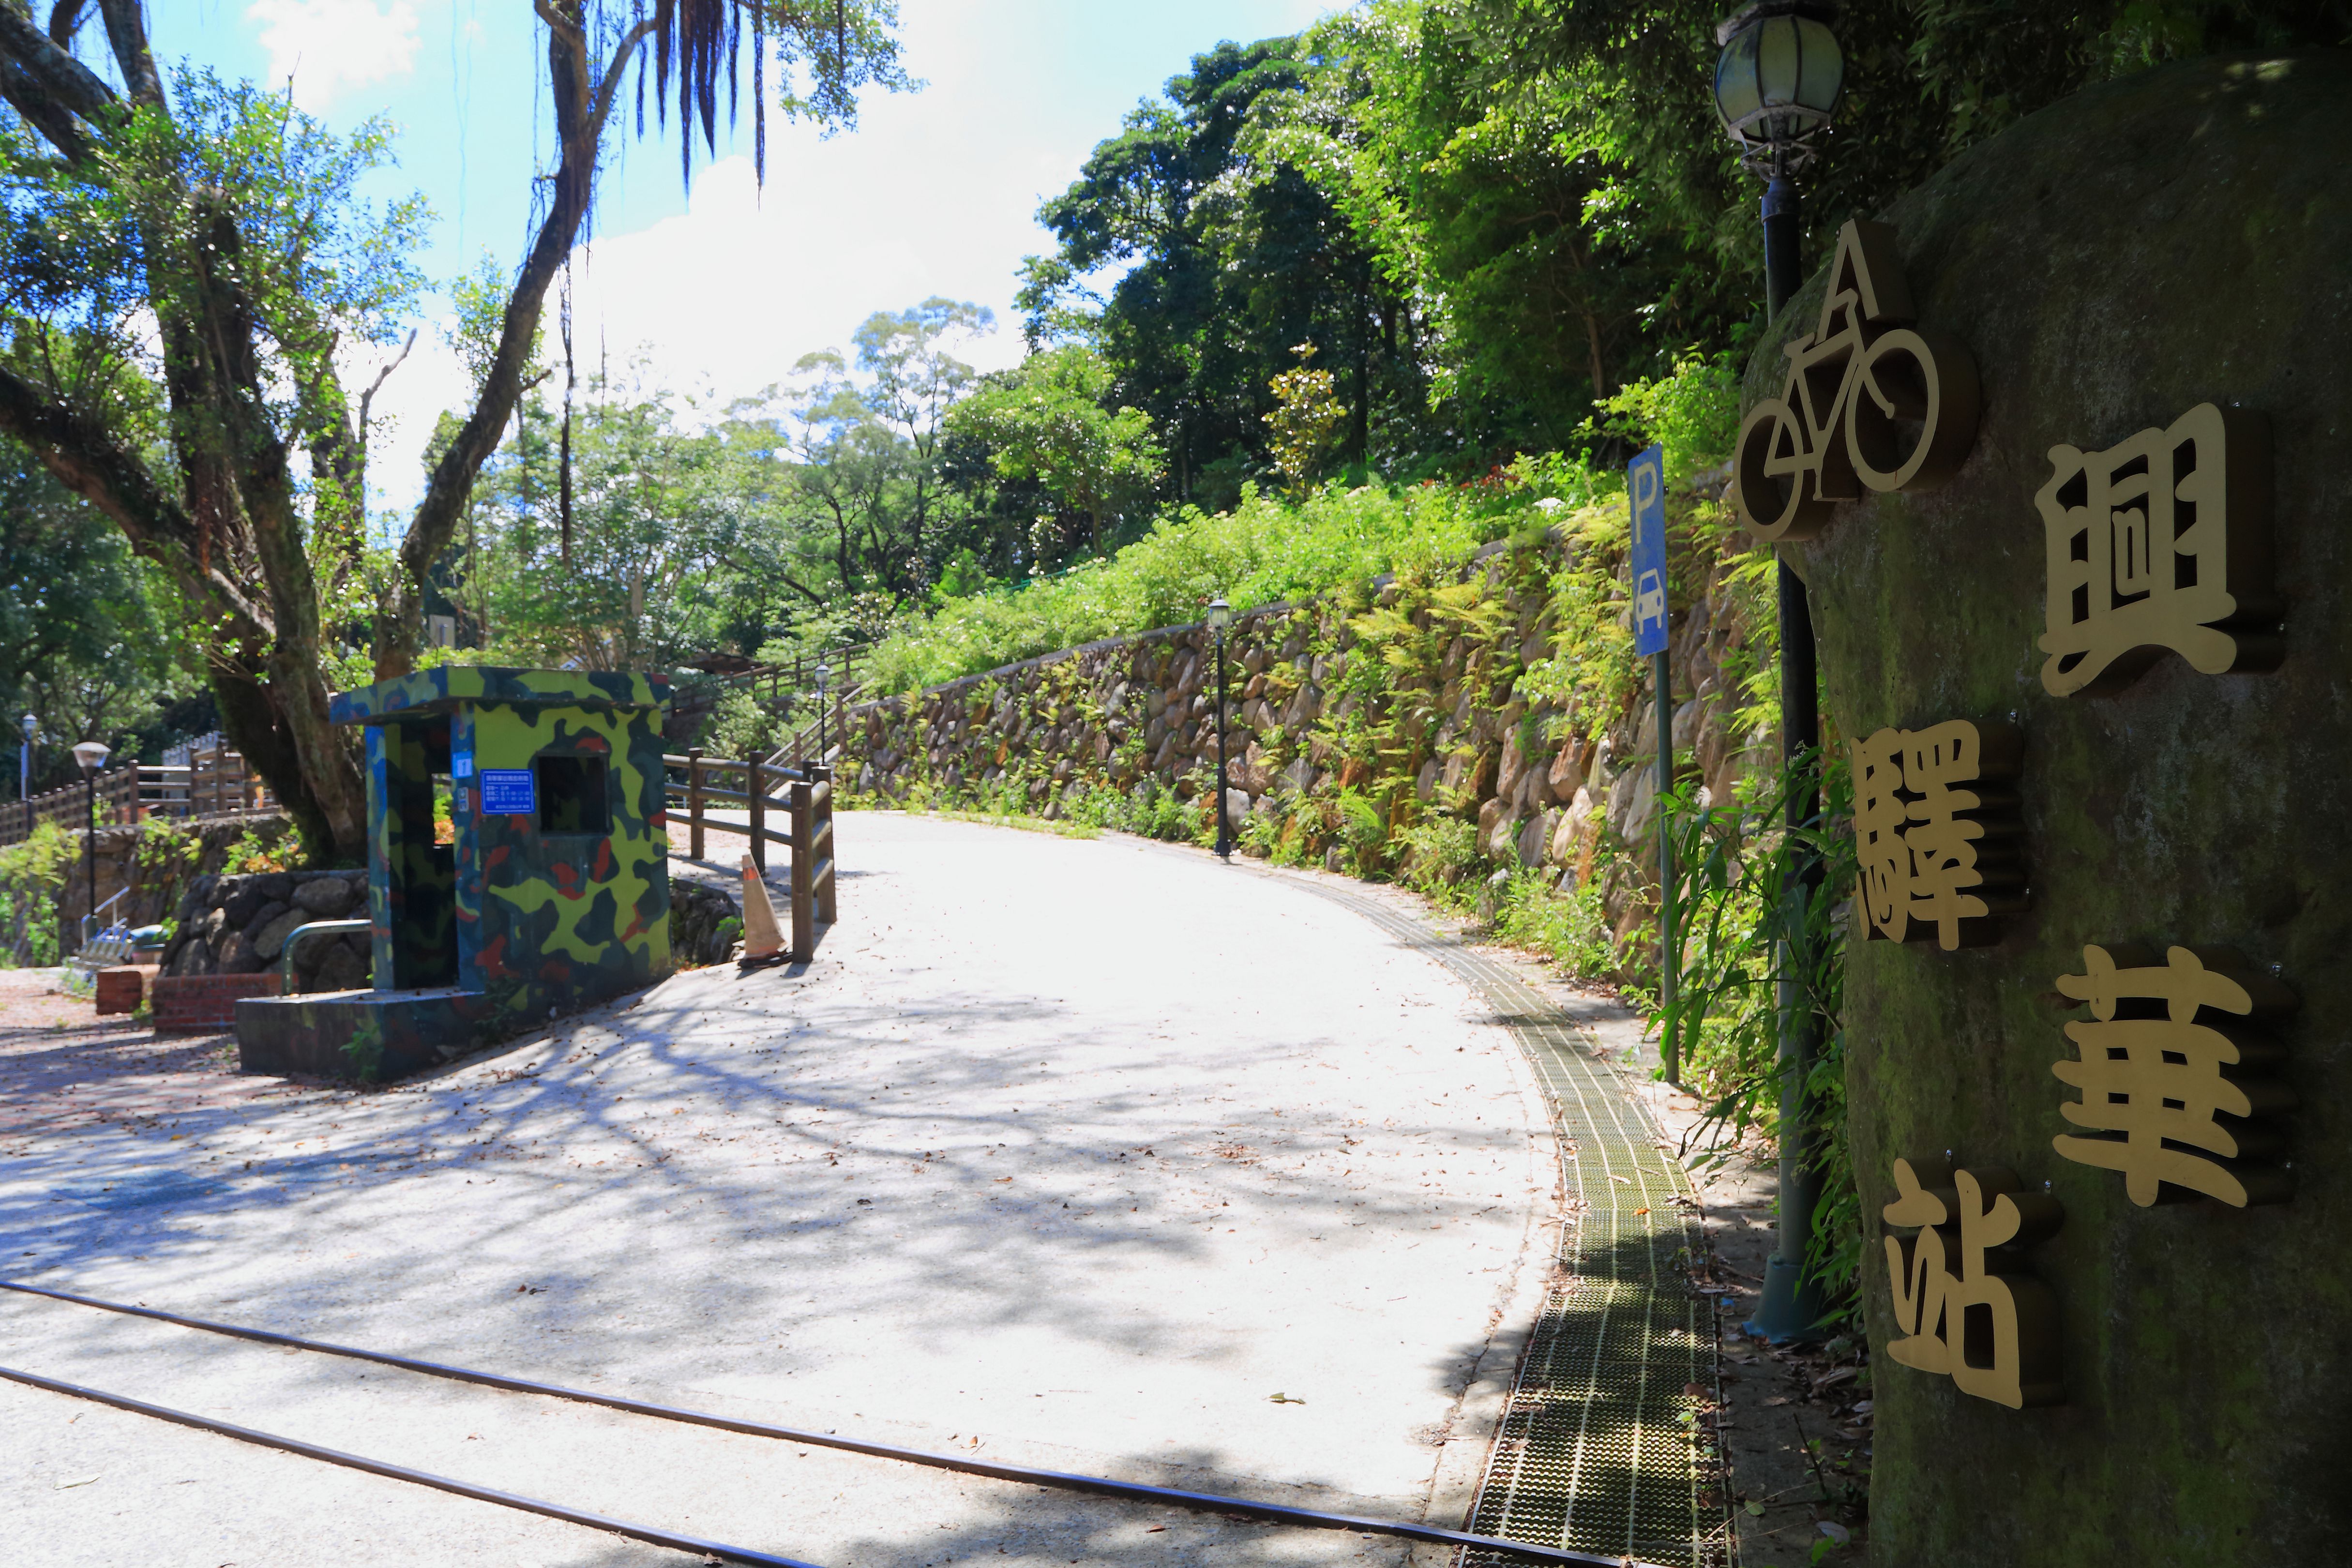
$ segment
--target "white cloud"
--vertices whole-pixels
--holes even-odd
[[[574,345],[583,376],[601,352],[616,372],[643,346],[653,380],[683,391],[708,388],[722,399],[749,394],[785,378],[803,353],[846,345],[854,328],[877,310],[902,310],[938,294],[976,301],[998,313],[998,331],[963,345],[959,354],[986,370],[1018,362],[1022,352],[1016,321],[1009,321],[1011,281],[1004,248],[982,241],[952,258],[900,224],[871,221],[871,189],[857,190],[871,171],[837,166],[772,172],[765,195],[757,188],[748,159],[727,159],[698,174],[687,212],[633,233],[601,237],[574,254]],[[1005,227],[1027,229],[1026,210],[1014,206]],[[961,211],[939,216],[949,227],[969,221]]]
[[[413,0],[254,0],[246,12],[268,54],[269,79],[274,83],[292,79],[294,100],[305,110],[319,113],[345,89],[395,79],[411,72],[418,46],[418,18]]]

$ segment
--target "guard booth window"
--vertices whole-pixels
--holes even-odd
[[[606,763],[603,757],[583,755],[543,755],[535,760],[540,832],[543,835],[572,835],[608,836],[611,830]]]

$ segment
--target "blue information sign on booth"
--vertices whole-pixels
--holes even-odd
[[[525,769],[483,769],[480,774],[481,809],[487,816],[531,816],[536,814],[535,781],[532,770]]]
[[[1653,657],[1667,651],[1668,624],[1662,446],[1654,445],[1632,458],[1627,472],[1632,518],[1631,554],[1637,654]]]

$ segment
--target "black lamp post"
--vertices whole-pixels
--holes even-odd
[[[110,753],[110,747],[92,740],[77,743],[71,751],[85,773],[87,798],[86,860],[89,889],[89,920],[94,920],[97,912],[95,855],[95,780],[98,772]],[[89,933],[85,931],[84,938],[86,946]]]
[[[30,712],[22,715],[21,725],[23,742],[20,751],[20,801],[29,802],[29,779],[32,751],[37,733],[37,718]],[[27,822],[27,832],[31,825]]]
[[[1222,595],[1216,595],[1208,607],[1206,624],[1213,635],[1217,693],[1214,711],[1217,732],[1217,834],[1214,853],[1229,860],[1233,847],[1228,816],[1227,797],[1226,682],[1225,636],[1232,622],[1232,609]]]
[[[1806,584],[1783,558],[1778,571],[1788,852],[1777,1056],[1781,1075],[1779,1246],[1768,1267],[1762,1300],[1748,1329],[1776,1342],[1812,1336],[1824,1309],[1820,1285],[1809,1276],[1807,1253],[1820,1187],[1807,1084],[1819,1039],[1809,981],[1816,963],[1805,917],[1820,868],[1795,837],[1817,818],[1819,724],[1814,638]],[[1762,202],[1768,318],[1776,316],[1800,287],[1800,206],[1793,176],[1812,161],[1842,93],[1844,61],[1829,24],[1837,14],[1830,0],[1757,0],[1718,26],[1719,58],[1713,84],[1718,110],[1748,168],[1768,180]]]
[[[819,724],[817,765],[824,765],[827,752],[826,742],[826,688],[831,670],[826,664],[820,662],[815,668],[815,683]]]

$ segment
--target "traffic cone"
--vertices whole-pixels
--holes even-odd
[[[742,858],[743,962],[748,963],[774,958],[784,952],[784,942],[767,889],[752,858],[747,854]]]

